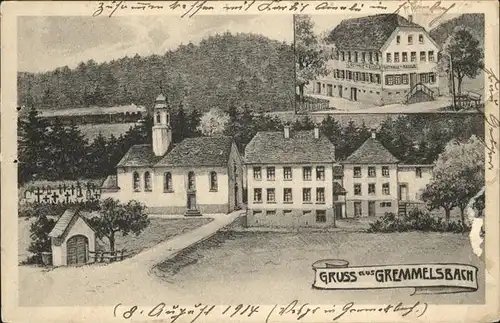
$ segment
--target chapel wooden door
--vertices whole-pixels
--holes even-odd
[[[88,238],[82,235],[76,235],[72,237],[67,241],[67,265],[82,264],[86,264],[87,260]]]

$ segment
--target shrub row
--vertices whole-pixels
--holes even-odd
[[[379,219],[371,223],[368,232],[374,233],[377,232],[404,232],[408,231],[441,232],[449,232],[460,233],[470,231],[470,226],[459,221],[453,221],[447,224],[443,220],[442,218],[434,217],[427,212],[416,209],[414,209],[404,216],[400,216],[393,213],[387,213]]]
[[[32,202],[26,203],[20,203],[18,210],[18,217],[38,217],[43,216],[57,216],[62,214],[67,209],[73,207],[77,207],[81,210],[90,211],[94,211],[98,210],[99,206],[98,201],[87,201],[83,202],[78,202],[66,204],[58,203],[54,204],[48,203],[49,204]]]

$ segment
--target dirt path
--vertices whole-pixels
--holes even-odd
[[[228,215],[217,215],[214,220],[205,225],[161,243],[134,256],[123,261],[107,265],[95,265],[76,267],[62,267],[47,271],[37,267],[19,266],[19,301],[21,306],[79,305],[109,302],[110,299],[119,299],[123,302],[128,301],[147,300],[156,295],[154,291],[158,291],[158,284],[162,284],[157,277],[150,273],[152,267],[159,262],[172,256],[181,250],[209,237],[222,228],[228,225],[241,215],[242,210]],[[176,294],[175,286],[169,286],[168,291]]]

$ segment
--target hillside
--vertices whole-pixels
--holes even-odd
[[[473,34],[480,43],[484,49],[484,35],[485,25],[484,14],[471,13],[473,14],[463,14],[455,18],[449,20],[440,24],[436,27],[430,30],[430,35],[439,45],[443,45],[447,38],[453,31],[455,27],[459,26],[463,26],[469,28]]]
[[[100,64],[92,60],[80,63],[75,69],[70,69],[66,66],[44,73],[18,73],[18,104],[23,105],[33,104],[40,109],[56,109],[95,106],[110,106],[134,104],[150,106],[162,87],[174,107],[182,102],[186,108],[194,107],[203,112],[215,106],[225,109],[232,105],[239,106],[247,104],[257,111],[274,111],[291,109],[291,102],[294,92],[293,50],[290,44],[282,43],[256,34],[232,34],[228,32],[221,35],[217,35],[206,38],[197,45],[190,43],[161,55],[125,57]]]

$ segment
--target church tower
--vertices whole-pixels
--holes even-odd
[[[168,109],[167,101],[166,97],[161,93],[156,99],[154,109],[154,121],[152,131],[152,141],[153,151],[156,156],[163,156],[167,151],[172,141],[172,130],[170,124],[170,115]]]

